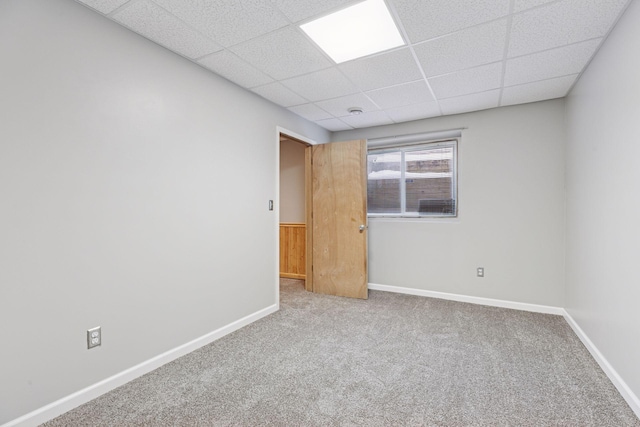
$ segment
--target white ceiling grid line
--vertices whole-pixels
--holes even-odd
[[[276,80],[282,80],[332,67],[332,62],[312,44],[309,40],[293,27],[289,26],[229,48],[240,57]]]
[[[365,112],[360,114],[341,117],[340,120],[355,128],[361,128],[391,124],[395,122],[389,118],[388,114],[384,111],[373,111],[371,112]]]
[[[456,114],[493,108],[498,107],[500,101],[501,93],[500,89],[491,90],[457,97],[444,99],[440,101],[441,108],[444,114]]]
[[[414,45],[414,49],[426,76],[431,77],[502,60],[504,57],[507,38],[508,20],[502,17],[501,19],[469,28]]]
[[[83,0],[82,3],[104,14],[108,14],[112,12],[120,7],[130,0]]]
[[[381,109],[366,96],[360,93],[350,95],[346,96],[323,101],[315,103],[316,105],[335,117],[339,118],[350,115],[348,109],[356,106],[360,108],[365,112],[379,111]]]
[[[198,63],[233,82],[246,88],[251,88],[273,82],[273,79],[244,61],[228,50],[222,50],[222,51],[214,53],[198,60]]]
[[[559,0],[514,0],[514,12],[519,12],[530,9],[548,3],[554,2]]]
[[[550,48],[563,46],[581,41],[604,36],[610,29],[628,0],[564,0],[536,8],[513,16],[512,32],[509,49],[510,57],[536,52]]]
[[[500,86],[499,93],[498,105],[501,105],[503,92],[505,84],[505,80],[507,64],[506,59],[508,57],[511,34],[513,19],[513,13],[515,8],[515,4],[517,0],[511,0],[510,7],[510,13],[507,19],[507,24],[506,37],[504,41],[503,48],[503,54],[502,73]],[[528,0],[536,2],[544,0]]]
[[[421,79],[414,82],[407,83],[366,92],[367,96],[382,109],[390,109],[423,102],[428,101],[436,101],[430,88],[426,84],[425,80]]]
[[[340,64],[338,68],[349,78],[363,91],[378,89],[395,85],[414,81],[423,77],[410,49],[403,47],[380,54],[373,55]]]
[[[358,88],[335,67],[333,67],[282,81],[282,84],[294,92],[313,102],[325,100],[353,94],[358,92]]]
[[[422,119],[426,118],[435,117],[442,115],[440,105],[436,100],[431,102],[427,102],[389,109],[385,110],[391,119],[398,123]]]
[[[222,50],[222,47],[206,36],[184,23],[161,7],[149,0],[142,0],[133,3],[112,13],[111,18],[141,35],[158,43],[188,58],[193,59]]]
[[[435,92],[437,99],[443,99],[487,91],[493,89],[498,89],[501,85],[503,62],[501,61],[444,75],[431,78],[429,80]]]
[[[333,118],[331,119],[327,119],[316,121],[319,125],[331,131],[341,131],[354,129],[339,119]]]
[[[577,74],[557,78],[519,85],[504,88],[502,98],[501,105],[506,106],[557,98],[564,97],[575,82],[579,74]]]
[[[395,0],[396,9],[412,44],[431,39],[498,18],[508,16],[510,0],[481,0],[467,1],[445,0],[432,0],[428,2],[421,0]]]
[[[310,103],[291,107],[287,108],[293,112],[309,120],[314,121],[329,119],[333,118],[331,115],[314,104]]]
[[[287,88],[279,82],[275,82],[254,88],[251,90],[264,98],[284,107],[299,105],[306,103],[309,100],[306,100],[296,93]]]
[[[158,4],[181,19],[215,40],[224,47],[229,47],[285,27],[290,23],[271,1],[255,0],[234,0],[218,1],[196,0],[153,0]]]
[[[129,29],[260,96],[332,131],[388,124],[564,97],[593,57],[631,0],[409,0],[384,0],[407,45],[336,65],[298,26],[363,0],[75,0]],[[361,107],[364,113],[356,116],[346,111],[351,107]]]
[[[584,65],[593,55],[600,44],[602,39],[596,39],[561,47],[512,59],[506,60],[505,86],[511,86],[524,83],[538,81],[566,75],[579,73],[582,69]]]
[[[303,23],[312,17],[316,18],[345,8],[363,0],[325,0],[321,1],[313,0],[275,0],[277,6],[290,21],[292,23]]]
[[[407,43],[412,56],[418,67],[422,78],[426,84],[431,98],[435,100],[435,93],[427,77],[413,45],[409,41],[409,37],[406,29],[401,19],[395,6],[391,2],[389,9],[393,16],[404,39]],[[389,116],[391,117],[396,116],[393,119],[396,123],[404,121],[409,121],[409,119],[398,119],[401,117],[408,117],[400,111],[396,110]],[[441,109],[438,103],[436,102],[438,113],[433,116],[443,115]],[[408,108],[406,108],[401,111],[406,112]],[[421,100],[423,102],[427,100],[427,96],[425,99]],[[415,109],[411,111],[415,114]],[[432,106],[434,104],[428,104]]]

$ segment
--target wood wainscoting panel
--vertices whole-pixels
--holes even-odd
[[[306,249],[306,225],[302,223],[280,223],[280,277],[287,278],[302,279],[306,279],[306,259],[305,255]]]

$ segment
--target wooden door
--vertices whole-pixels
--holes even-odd
[[[366,140],[339,142],[312,146],[312,240],[312,292],[365,299],[368,295],[367,258],[367,221]]]

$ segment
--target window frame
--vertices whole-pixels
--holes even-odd
[[[459,137],[427,141],[421,141],[405,143],[399,143],[381,146],[375,146],[367,149],[367,159],[370,154],[380,154],[396,152],[401,152],[400,201],[401,212],[397,213],[372,213],[367,211],[367,218],[374,218],[405,219],[415,220],[445,219],[454,219],[458,217],[459,213],[458,186],[458,155]],[[453,147],[452,172],[452,198],[455,203],[454,214],[421,214],[418,212],[406,212],[406,159],[405,155],[407,152],[416,151],[427,149],[436,149],[440,147]]]

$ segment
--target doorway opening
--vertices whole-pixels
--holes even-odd
[[[310,176],[306,160],[311,144],[280,131],[279,137],[280,151],[280,164],[279,171],[280,175],[279,220],[279,278],[284,279],[294,279],[304,281],[306,290],[311,290],[311,284],[308,278],[310,272],[311,261],[308,255],[307,242],[311,239],[309,235],[311,231],[310,222],[306,216],[310,216],[307,190],[309,183],[307,182]]]
[[[317,144],[278,129],[279,172],[278,223],[279,228],[278,247],[278,284],[280,277],[305,281],[304,288],[309,292],[364,299],[368,298],[367,249],[367,207],[366,140],[358,140]],[[304,151],[304,164],[301,158]]]

